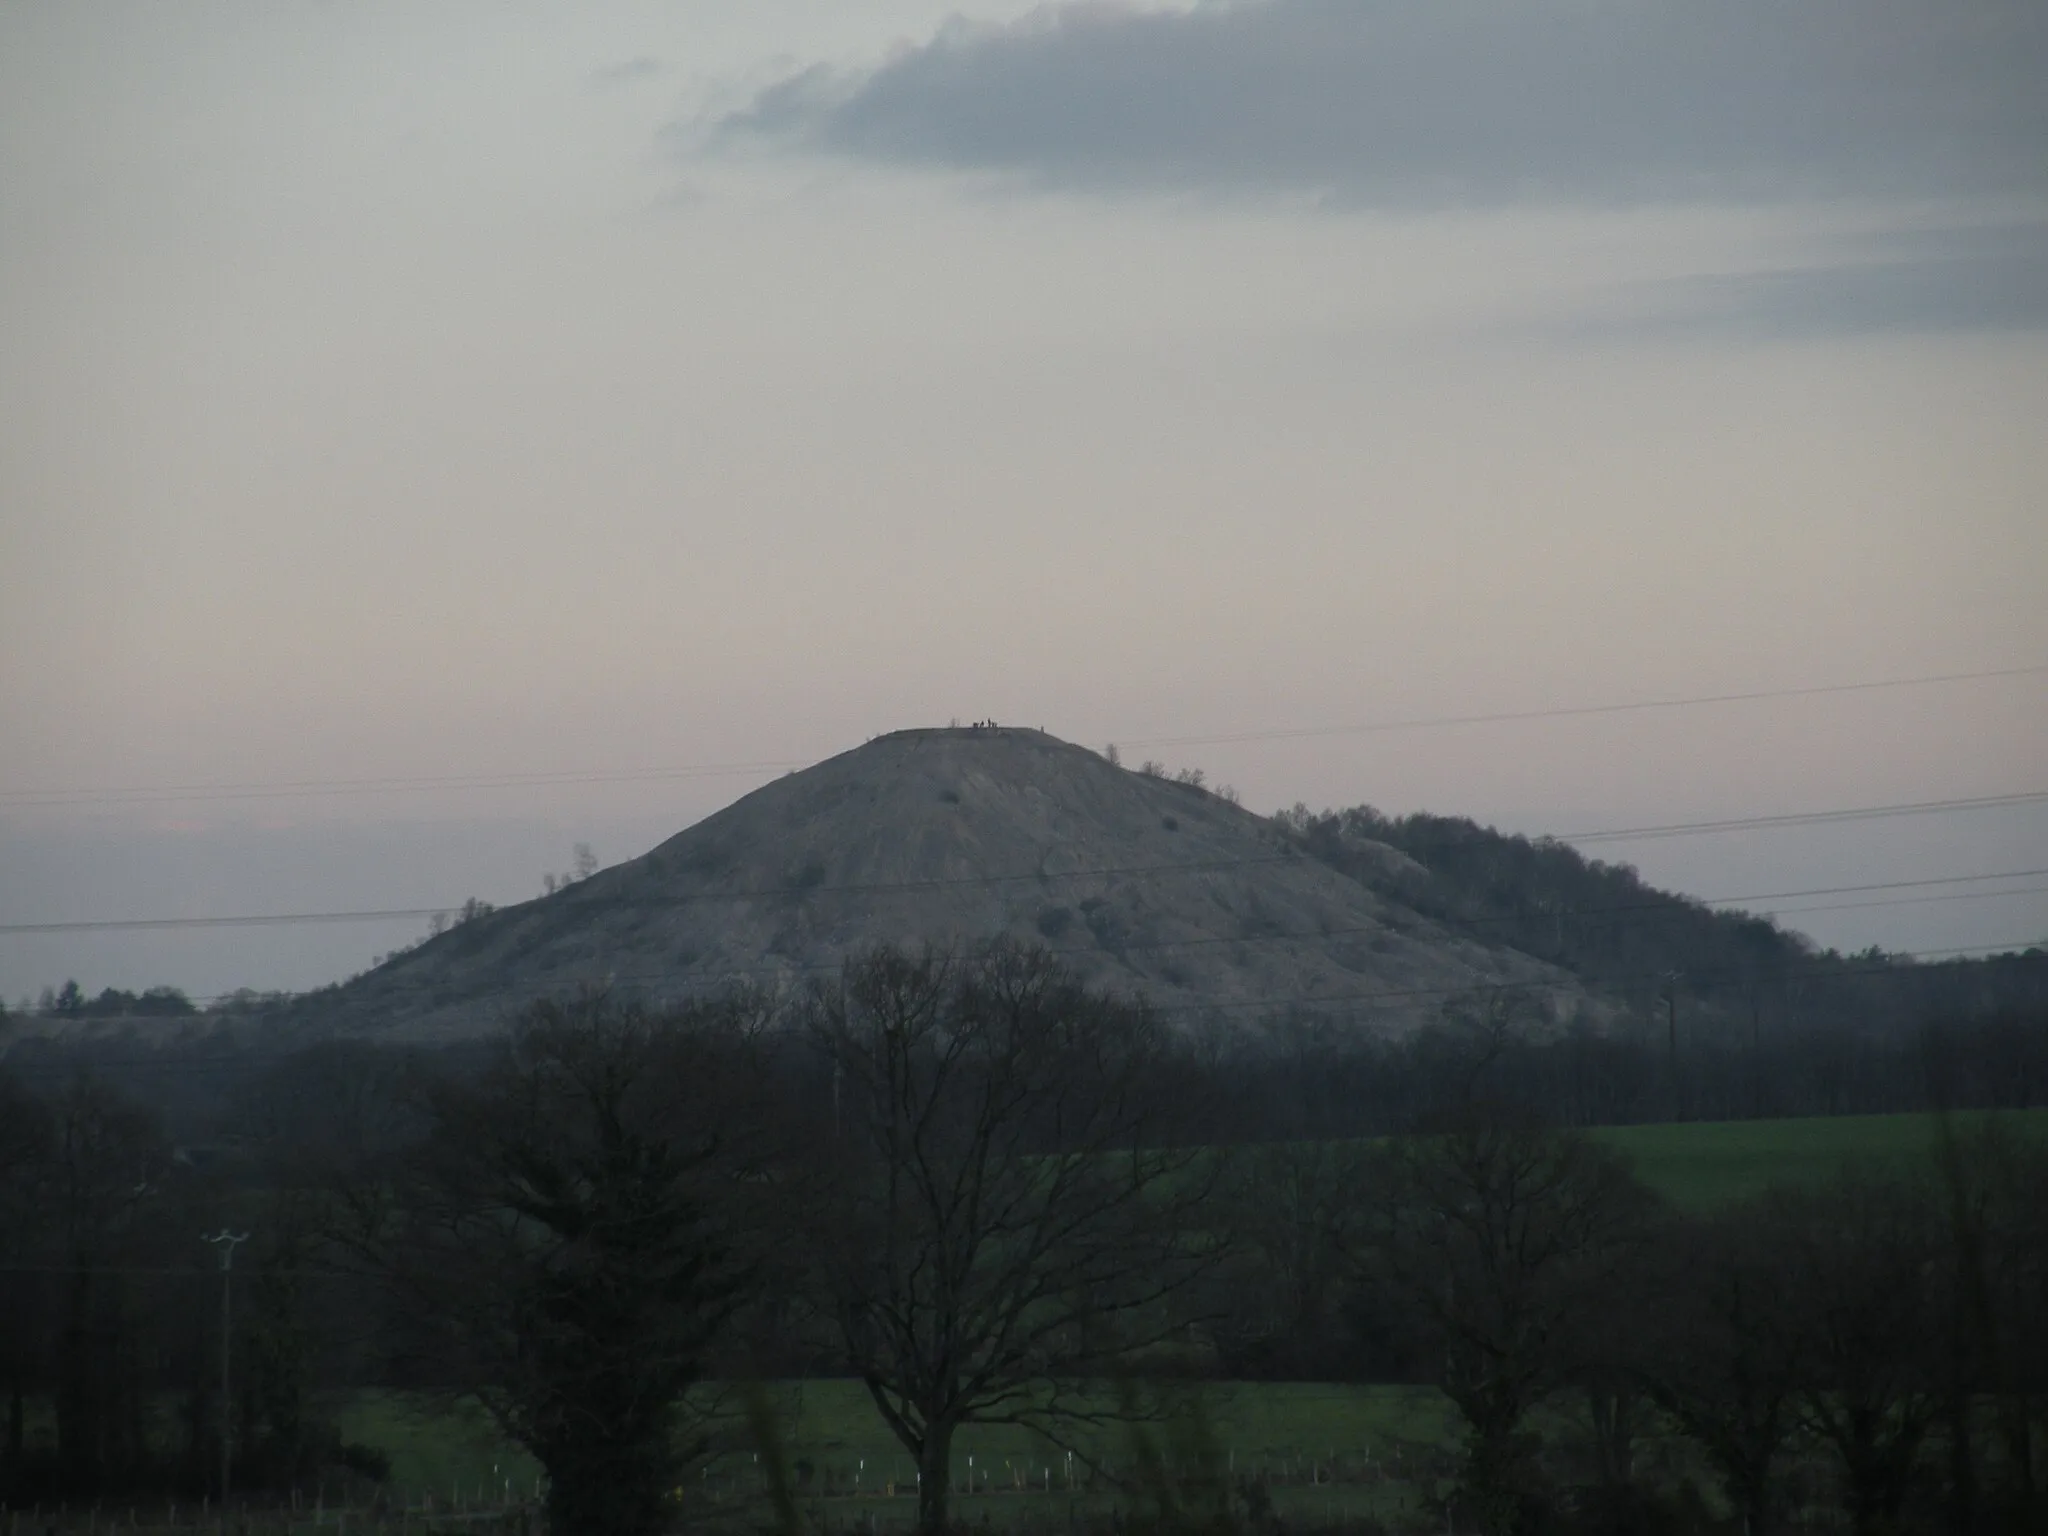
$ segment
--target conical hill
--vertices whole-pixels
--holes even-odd
[[[1047,944],[1093,982],[1144,995],[1174,1018],[1250,1020],[1300,1004],[1371,1027],[1400,1030],[1438,1014],[1446,997],[1482,985],[1535,984],[1569,996],[1576,984],[1528,956],[1453,933],[1301,852],[1283,830],[1202,788],[1131,771],[1039,731],[988,727],[899,731],[764,786],[642,855],[550,895],[465,922],[328,994],[314,1011],[327,1027],[397,1038],[453,1039],[494,1029],[525,999],[602,980],[655,997],[683,996],[739,979],[785,990],[834,971],[846,956],[883,940],[908,945],[1010,936]]]

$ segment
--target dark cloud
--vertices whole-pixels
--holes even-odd
[[[1563,328],[1578,333],[1732,333],[1789,338],[1859,334],[1971,330],[2048,330],[2048,224],[2023,223],[1889,235],[1839,262],[1700,277],[1631,286],[1598,311],[1578,316]]]
[[[1112,5],[1058,6],[1009,27],[955,27],[861,75],[808,71],[761,92],[725,129],[883,161],[1007,172],[1059,186],[1313,190],[1361,203],[2048,191],[2048,4],[2040,0],[1266,0],[1161,14]]]

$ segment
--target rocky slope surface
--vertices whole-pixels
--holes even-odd
[[[1306,854],[1287,832],[1203,789],[1126,770],[1041,732],[1004,728],[899,731],[765,786],[641,856],[550,895],[464,923],[299,1009],[294,1023],[393,1038],[450,1040],[496,1028],[525,998],[604,981],[658,998],[688,995],[740,979],[785,992],[834,971],[847,955],[881,940],[913,945],[1009,935],[1051,946],[1091,981],[1145,996],[1178,1021],[1250,1020],[1297,1005],[1373,1027],[1401,1030],[1438,1015],[1447,997],[1484,985],[1534,984],[1568,1007],[1578,990],[1565,974],[1513,950],[1484,944],[1439,925]]]

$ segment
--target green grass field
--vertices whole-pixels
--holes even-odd
[[[1232,1470],[1272,1475],[1278,1507],[1360,1513],[1390,1495],[1358,1482],[1361,1467],[1383,1466],[1395,1450],[1447,1446],[1456,1436],[1454,1417],[1443,1399],[1430,1389],[1293,1383],[1223,1383],[1204,1386],[1198,1395],[1209,1441]],[[1629,1158],[1646,1182],[1680,1207],[1698,1210],[1782,1184],[1818,1183],[1855,1164],[1926,1165],[1937,1143],[1937,1122],[1929,1115],[1899,1115],[1604,1128],[1593,1134]],[[395,1492],[474,1499],[479,1491],[532,1488],[538,1470],[524,1453],[506,1445],[482,1415],[422,1407],[394,1394],[367,1394],[341,1405],[338,1416],[346,1438],[378,1447],[390,1455]],[[911,1464],[860,1386],[852,1381],[818,1380],[768,1387],[783,1432],[785,1456],[806,1491],[874,1494],[895,1490],[907,1498]],[[1066,1479],[1065,1453],[1023,1430],[975,1426],[956,1442],[957,1477],[966,1478],[968,1457],[992,1498],[1013,1497],[1026,1485],[1057,1488]],[[743,1498],[759,1485],[749,1451],[719,1457],[704,1473],[705,1487]],[[1126,1465],[1134,1450],[1130,1428],[1108,1426],[1077,1437],[1089,1455]],[[2006,1113],[1997,1120],[2025,1135],[2048,1137],[2048,1110]],[[1344,1480],[1334,1489],[1324,1481],[1333,1464]]]
[[[1774,1184],[1806,1185],[1823,1181],[1854,1165],[1929,1166],[1938,1142],[1938,1118],[1924,1114],[1911,1114],[1655,1125],[1603,1128],[1591,1134],[1627,1157],[1645,1182],[1680,1208],[1699,1209],[1761,1192]],[[1957,1116],[1959,1130],[1992,1121],[2025,1136],[2048,1139],[2048,1109]]]
[[[1301,1383],[1206,1384],[1190,1394],[1209,1441],[1230,1470],[1265,1471],[1282,1481],[1328,1480],[1333,1464],[1344,1469],[1392,1453],[1395,1447],[1445,1445],[1455,1436],[1454,1416],[1434,1389]],[[338,1405],[336,1418],[346,1438],[381,1448],[391,1457],[393,1485],[405,1490],[474,1499],[479,1488],[531,1487],[538,1469],[524,1453],[505,1444],[481,1412],[452,1410],[394,1394],[370,1392]],[[849,1379],[772,1383],[765,1388],[782,1428],[785,1456],[806,1481],[873,1492],[915,1480],[909,1458],[882,1421],[861,1384]],[[970,1457],[978,1478],[1011,1487],[1066,1481],[1066,1452],[1031,1431],[1009,1426],[974,1426],[960,1433],[955,1449],[963,1478]],[[1117,1465],[1134,1455],[1131,1428],[1114,1424],[1078,1432],[1073,1440],[1086,1456]],[[1184,1407],[1165,1422],[1139,1431],[1162,1443],[1189,1435]],[[712,1475],[737,1480],[752,1463],[752,1452],[735,1451],[718,1458]],[[737,1427],[738,1403],[724,1405]]]
[[[955,1497],[958,1518],[1012,1526],[1020,1516],[1065,1526],[1069,1509],[1104,1509],[1121,1495],[1088,1479],[1089,1459],[1114,1472],[1132,1467],[1142,1440],[1176,1463],[1198,1449],[1223,1473],[1264,1478],[1277,1510],[1316,1521],[1388,1512],[1416,1496],[1407,1474],[1420,1457],[1453,1444],[1458,1431],[1447,1403],[1433,1389],[1300,1383],[1219,1384],[1192,1386],[1160,1421],[1080,1430],[1071,1437],[1081,1461],[1031,1431],[1007,1426],[974,1426],[962,1432],[955,1443],[955,1483],[977,1490]],[[880,1527],[906,1527],[914,1513],[914,1467],[857,1382],[833,1379],[765,1385],[782,1432],[782,1452],[800,1503],[822,1515],[827,1499],[843,1526],[849,1509]],[[524,1453],[503,1443],[482,1415],[377,1392],[340,1404],[337,1418],[347,1439],[377,1446],[391,1456],[391,1492],[414,1504],[429,1495],[438,1506],[494,1504],[537,1488],[538,1469]],[[737,1393],[721,1404],[733,1446],[700,1468],[694,1493],[714,1506],[759,1512],[764,1485],[762,1471],[741,1425]]]
[[[524,1451],[504,1440],[482,1409],[382,1391],[354,1394],[327,1407],[345,1440],[378,1448],[390,1458],[392,1491],[414,1500],[429,1494],[437,1500],[475,1502],[494,1490],[501,1499],[509,1485],[513,1492],[533,1493],[540,1469]]]
[[[1311,1383],[1219,1384],[1204,1385],[1177,1416],[1194,1406],[1217,1453],[1240,1471],[1263,1467],[1280,1475],[1312,1478],[1315,1465],[1357,1459],[1399,1441],[1441,1445],[1453,1432],[1448,1406],[1434,1390],[1392,1387],[1366,1389]],[[907,1479],[911,1473],[905,1454],[883,1424],[863,1388],[853,1381],[821,1380],[782,1387],[789,1456],[839,1471],[865,1461],[869,1475]],[[1027,1430],[981,1425],[962,1432],[955,1454],[1012,1481],[1062,1469],[1063,1452]],[[1130,1429],[1113,1425],[1074,1436],[1084,1454],[1115,1463],[1132,1455]],[[1156,1435],[1185,1438],[1192,1430],[1171,1413]]]

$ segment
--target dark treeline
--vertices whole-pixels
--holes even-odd
[[[2048,1103],[2048,1004],[2001,1000],[1979,1012],[1928,1012],[1910,1027],[1887,1028],[1837,1020],[1824,1010],[1818,1020],[1767,1025],[1760,1014],[1737,1020],[1676,1004],[1598,1024],[1582,1019],[1552,1023],[1539,996],[1507,989],[1449,999],[1438,1022],[1398,1038],[1306,1013],[1202,1036],[1207,1070],[1228,1083],[1217,1134],[1232,1141],[1381,1135],[1411,1127],[1430,1107],[1480,1096],[1574,1126],[1884,1113],[1945,1109],[2025,1109]],[[1976,965],[2010,971],[2015,995],[2048,981],[2048,954],[2031,953]]]
[[[1435,1023],[1398,1038],[1373,1027],[1373,1017],[1302,1008],[1252,1025],[1226,1018],[1191,1023],[1193,1068],[1228,1085],[1214,1105],[1213,1136],[1227,1140],[1377,1135],[1403,1129],[1428,1106],[1475,1090],[1574,1126],[1978,1109],[2024,1109],[2048,1104],[2048,951],[2034,950],[1950,963],[1829,959],[1822,971],[1760,981],[1712,1000],[1682,987],[1561,1019],[1541,994],[1513,988],[1446,998]],[[221,1109],[291,1053],[293,1032],[272,1027],[237,1033],[207,1015],[177,1015],[181,1033],[169,1039],[145,1023],[102,1033],[35,1035],[13,1040],[5,1064],[26,1082],[59,1083],[80,1069],[157,1109],[180,1140],[204,1139],[220,1123]],[[442,1050],[451,1071],[474,1063],[480,1047],[460,1044]]]
[[[2048,1151],[1978,1127],[1947,1139],[1935,1166],[1915,1171],[1850,1170],[1823,1187],[1778,1190],[1701,1215],[1661,1207],[1604,1148],[1511,1111],[1475,1103],[1432,1134],[1373,1144],[1278,1144],[1242,1153],[1233,1216],[1249,1284],[1236,1284],[1221,1368],[1235,1375],[1298,1374],[1317,1363],[1350,1379],[1431,1381],[1443,1388],[1467,1426],[1457,1503],[1461,1518],[1488,1532],[1559,1528],[1561,1510],[1577,1509],[1590,1529],[1655,1531],[1716,1528],[1675,1486],[1639,1476],[1638,1450],[1660,1432],[1689,1442],[1739,1529],[2035,1531],[2048,1519],[2041,1435],[2048,1418]]]
[[[1752,911],[1714,906],[1647,885],[1632,866],[1591,859],[1557,839],[1510,836],[1466,819],[1423,814],[1389,817],[1367,806],[1315,814],[1300,806],[1275,818],[1303,850],[1373,889],[1478,940],[1508,946],[1567,969],[1645,1018],[1663,1013],[1675,995],[1681,1013],[1722,1028],[1888,1037],[1908,1034],[1931,1021],[1989,1017],[2048,1008],[2048,966],[2016,955],[1981,961],[1913,964],[1875,949],[1852,954],[1819,949],[1804,936]]]
[[[57,989],[46,988],[30,1012],[44,1017],[65,1020],[132,1018],[158,1019],[195,1017],[200,1011],[182,990],[167,986],[150,987],[139,993],[126,989],[108,987],[89,997],[74,978]],[[6,1014],[4,1003],[0,1003],[0,1017]]]
[[[1318,1022],[1220,1036],[1171,1028],[1141,1004],[1092,992],[1046,951],[1000,946],[960,954],[875,951],[793,1000],[742,991],[667,1007],[600,992],[534,1004],[503,1037],[448,1054],[335,1041],[182,1076],[168,1054],[159,1086],[202,1135],[173,1134],[139,1074],[123,1087],[45,1056],[0,1088],[0,1503],[127,1494],[218,1495],[223,1448],[240,1491],[377,1480],[380,1458],[332,1428],[333,1404],[370,1387],[471,1399],[547,1470],[546,1513],[555,1532],[651,1533],[692,1517],[673,1497],[695,1458],[738,1444],[773,1449],[769,1409],[696,1391],[709,1383],[826,1374],[856,1378],[918,1469],[920,1528],[949,1528],[952,1446],[963,1425],[1014,1422],[1060,1437],[1103,1412],[1140,1413],[1154,1385],[1191,1379],[1304,1378],[1436,1385],[1464,1425],[1431,1526],[1493,1532],[1784,1529],[2035,1531],[2048,1519],[2048,1154],[1979,1117],[1959,1117],[1929,1167],[1862,1171],[1699,1215],[1671,1210],[1570,1122],[1622,1118],[1667,1093],[1687,1115],[1807,1090],[1790,1063],[1736,1037],[1722,1061],[1689,1036],[1674,1081],[1667,1042],[1561,1028],[1514,994],[1465,997],[1410,1041],[1369,1045]],[[1810,1064],[1844,1101],[1898,1091],[1934,1103],[2008,1087],[2001,1036],[1981,1021]],[[234,1318],[223,1340],[214,1233],[248,1233],[233,1262]],[[1219,1521],[1270,1521],[1256,1486],[1218,1482]],[[1696,1476],[1638,1454],[1650,1440],[1685,1446]]]

